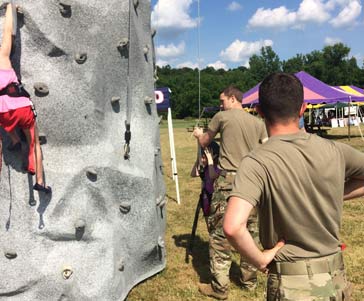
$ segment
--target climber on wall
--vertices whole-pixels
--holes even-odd
[[[0,49],[0,125],[8,134],[13,144],[8,146],[8,150],[13,151],[21,150],[21,143],[19,137],[16,132],[16,127],[20,128],[25,134],[29,148],[27,172],[32,175],[36,174],[36,183],[32,189],[47,193],[51,193],[51,188],[45,185],[43,174],[42,156],[37,127],[36,122],[36,114],[28,93],[24,89],[18,80],[10,60],[10,55],[12,47],[13,19],[12,5],[8,4],[6,8],[5,21],[4,19],[2,41]]]

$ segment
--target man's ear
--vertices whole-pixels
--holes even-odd
[[[265,117],[263,113],[259,104],[257,104],[255,108],[256,108],[256,110],[261,117],[264,118]]]
[[[299,118],[300,117],[302,117],[307,107],[307,103],[302,103],[300,110]]]

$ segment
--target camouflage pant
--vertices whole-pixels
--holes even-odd
[[[341,267],[334,270],[330,273],[324,273],[308,275],[285,275],[269,274],[267,282],[267,301],[288,301],[292,300],[317,301],[317,300],[324,301],[349,301],[352,290],[352,286],[350,282],[347,281],[343,264],[343,262]]]
[[[226,199],[232,188],[232,179],[227,176],[226,178],[220,176],[215,182],[215,190],[212,199],[210,210],[210,214],[207,218],[209,237],[210,269],[212,277],[211,284],[215,291],[224,293],[228,291],[229,281],[229,272],[232,260],[231,255],[231,247],[223,232],[223,218],[227,204]],[[241,257],[240,264],[241,278],[240,278],[242,286],[249,288],[255,287],[257,279],[257,269],[246,262]],[[257,241],[258,237],[257,220],[256,214],[249,217],[248,226],[249,231],[255,240]]]

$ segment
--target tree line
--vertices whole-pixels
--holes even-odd
[[[321,51],[315,50],[308,54],[298,54],[290,59],[281,61],[279,57],[270,46],[262,48],[259,55],[253,55],[249,60],[249,68],[241,66],[233,69],[226,70],[222,69],[216,70],[212,67],[207,67],[204,69],[200,70],[201,92],[200,90],[201,108],[208,106],[217,106],[219,103],[219,95],[224,88],[231,84],[236,86],[245,92],[264,79],[264,77],[273,72],[282,71],[291,73],[295,73],[301,71],[305,71],[313,76],[330,85],[354,85],[363,88],[364,84],[364,63],[360,69],[354,56],[349,58],[350,48],[341,43],[330,46],[326,46]],[[198,69],[185,68],[175,69],[167,65],[163,67],[157,67],[158,79],[156,83],[156,87],[168,87],[172,90],[171,101],[172,112],[175,118],[198,117],[198,97],[199,93],[198,82]]]

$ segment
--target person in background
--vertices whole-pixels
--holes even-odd
[[[329,140],[301,131],[297,125],[307,105],[303,102],[303,85],[296,76],[285,73],[273,73],[264,79],[259,88],[259,105],[257,109],[264,118],[269,136],[268,142],[253,151],[242,160],[236,175],[232,191],[229,196],[224,222],[224,231],[230,243],[258,269],[268,274],[267,285],[267,300],[350,300],[351,285],[346,278],[339,234],[343,207],[343,198],[346,200],[364,195],[364,154],[347,145]],[[258,249],[247,228],[249,213],[253,208],[257,208],[260,220],[260,241],[264,250]]]
[[[192,168],[191,173],[191,177],[200,177],[202,181],[201,185],[200,204],[208,227],[207,219],[210,213],[210,207],[211,203],[212,195],[214,191],[214,184],[215,180],[219,177],[220,171],[218,167],[219,145],[214,141],[212,141],[209,146],[203,149],[199,148],[200,153],[197,157],[196,161]],[[210,230],[208,229],[208,230],[210,234]]]
[[[201,128],[195,128],[193,134],[203,148],[210,144],[214,137],[219,133],[220,135],[220,151],[218,167],[221,170],[220,175],[215,182],[215,187],[211,203],[210,214],[208,218],[210,233],[209,239],[210,257],[210,268],[212,279],[210,284],[201,283],[198,288],[202,294],[218,299],[223,300],[228,298],[229,281],[229,272],[231,264],[231,246],[224,235],[222,224],[226,206],[226,198],[232,189],[232,185],[237,169],[242,158],[252,150],[260,145],[267,137],[266,129],[263,122],[245,111],[241,105],[243,94],[240,90],[233,86],[228,86],[220,95],[220,106],[223,110],[214,115],[205,134]],[[256,268],[241,258],[240,266],[242,287],[250,290],[255,289],[257,280],[257,272]],[[249,229],[258,241],[256,214],[252,214],[249,220]]]

